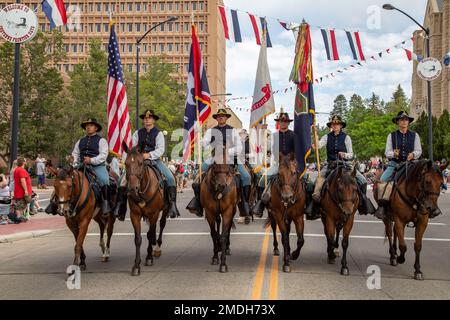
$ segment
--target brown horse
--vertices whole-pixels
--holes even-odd
[[[409,223],[413,223],[415,227],[415,239],[414,248],[416,257],[414,266],[415,270],[414,277],[417,280],[424,280],[420,267],[420,254],[422,247],[422,239],[430,218],[434,218],[442,213],[438,207],[438,199],[440,195],[440,188],[443,182],[442,174],[439,167],[428,160],[421,160],[410,163],[406,163],[406,173],[397,181],[392,193],[389,204],[386,217],[383,221],[385,225],[385,230],[389,241],[390,263],[394,266],[405,263],[405,254],[407,250],[405,239],[405,228]],[[397,237],[399,242],[400,256],[397,256]],[[374,191],[376,200],[378,198],[378,189]]]
[[[356,167],[352,170],[344,165],[339,165],[330,175],[323,190],[320,202],[321,214],[321,219],[324,226],[324,230],[327,240],[328,264],[335,264],[336,254],[335,249],[339,249],[339,234],[343,228],[343,238],[342,242],[343,254],[341,262],[341,275],[348,276],[349,272],[347,261],[347,251],[349,244],[349,236],[353,226],[355,213],[358,209],[360,198],[359,200],[358,188],[356,178]]]
[[[268,218],[266,221],[266,227],[270,224],[272,228],[274,240],[273,242],[274,248],[274,255],[278,256],[279,254],[276,231],[277,225],[281,233],[282,242],[284,250],[284,257],[283,272],[291,272],[290,260],[297,260],[304,243],[304,211],[306,200],[306,187],[301,177],[297,173],[297,162],[293,153],[288,156],[280,155],[280,160],[278,178],[272,183],[271,194],[271,200],[268,206]],[[290,227],[293,220],[296,229],[297,237],[297,249],[291,254],[289,238],[290,234]]]
[[[102,262],[108,262],[110,255],[110,243],[113,232],[115,220],[114,216],[110,215],[106,218],[101,214],[99,203],[97,203],[94,193],[86,176],[80,171],[76,170],[70,165],[56,173],[56,178],[54,182],[55,197],[58,213],[65,216],[67,225],[76,239],[74,265],[80,266],[80,269],[84,271],[86,268],[85,255],[83,245],[90,222],[93,218],[98,224],[100,229],[100,246],[102,250]],[[107,228],[107,242],[105,247],[104,238],[104,232]]]
[[[140,248],[142,243],[141,228],[141,222],[142,218],[148,220],[149,225],[149,229],[147,233],[148,245],[145,266],[153,266],[153,256],[157,257],[161,256],[162,235],[166,224],[168,206],[164,203],[164,192],[159,180],[154,170],[145,164],[143,156],[138,147],[134,147],[131,151],[126,148],[127,158],[125,162],[129,193],[128,198],[130,210],[130,216],[135,235],[135,245],[136,249],[135,256],[135,260],[131,273],[134,277],[140,275],[140,265],[141,261],[140,252]],[[161,212],[163,211],[160,222],[160,230],[158,240],[156,240],[156,232],[157,222]],[[153,250],[154,245],[157,247]]]
[[[208,170],[201,184],[201,189],[200,198],[201,204],[205,211],[205,215],[208,222],[213,243],[213,250],[212,265],[218,265],[219,261],[218,252],[221,251],[221,259],[219,271],[223,273],[228,272],[228,268],[226,264],[226,256],[231,254],[230,247],[230,236],[231,228],[234,227],[233,219],[237,211],[236,207],[238,203],[239,198],[234,168],[230,165],[226,164],[219,164],[215,162]],[[220,226],[222,222],[222,230],[220,233]],[[219,163],[227,163],[225,160]]]

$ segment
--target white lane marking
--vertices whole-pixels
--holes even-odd
[[[202,218],[178,218],[174,219],[168,219],[168,221],[206,221],[206,219]],[[381,221],[376,221],[360,220],[356,220],[353,222],[358,223],[362,223],[379,224],[383,224],[383,222]],[[428,223],[428,225],[433,226],[447,226],[447,224],[443,223]],[[255,221],[262,220],[266,220],[266,218],[254,218]],[[125,220],[127,221],[131,221],[130,218],[126,218]],[[312,221],[313,222],[322,222],[319,220],[315,220],[317,221]],[[233,219],[236,220],[238,220],[238,218]],[[308,222],[312,222],[310,221],[308,221]]]
[[[172,236],[210,236],[210,232],[182,232],[176,233],[172,232],[172,233],[168,232],[163,235]],[[267,234],[264,232],[231,232],[232,235],[239,236],[264,236]],[[350,238],[359,239],[378,239],[383,240],[386,238],[382,236],[371,236],[351,235]],[[423,241],[446,242],[450,242],[450,239],[440,238],[423,238]],[[134,233],[114,233],[113,236],[134,236]],[[322,234],[304,234],[305,237],[326,237]],[[88,233],[87,236],[99,236],[99,233]],[[416,239],[407,237],[405,240],[413,241]],[[292,233],[294,234],[290,234],[291,237],[296,237],[296,234]],[[146,235],[146,233],[142,233],[141,235]],[[269,235],[272,236],[272,233]]]

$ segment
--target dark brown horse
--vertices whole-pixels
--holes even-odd
[[[268,206],[268,218],[266,222],[266,226],[271,225],[274,239],[273,243],[274,247],[274,255],[279,255],[278,245],[276,233],[277,225],[281,233],[282,242],[284,250],[284,257],[283,272],[291,272],[290,260],[297,260],[304,243],[304,211],[306,199],[306,188],[301,177],[297,173],[297,162],[293,153],[288,156],[280,155],[280,160],[278,178],[272,183],[271,194],[271,200]],[[289,238],[291,225],[294,221],[297,235],[297,249],[291,254]]]
[[[356,165],[353,170],[343,165],[339,165],[330,175],[323,190],[320,202],[321,214],[321,218],[324,226],[324,230],[327,240],[328,264],[335,264],[336,254],[335,249],[339,249],[339,234],[343,228],[343,236],[342,243],[343,253],[341,261],[341,275],[348,276],[349,272],[347,261],[347,251],[349,244],[349,236],[353,226],[355,213],[358,209],[360,198],[359,200],[358,188],[356,178]]]
[[[222,251],[219,271],[223,273],[228,272],[228,268],[226,264],[226,256],[231,254],[230,247],[230,234],[232,227],[234,227],[233,219],[237,211],[236,207],[238,203],[239,198],[234,168],[225,161],[221,161],[210,166],[201,184],[201,191],[200,198],[201,204],[205,211],[205,215],[208,222],[213,243],[213,250],[212,265],[218,265],[219,261],[218,252]],[[220,232],[220,226],[222,222],[222,229]]]
[[[83,245],[90,222],[93,218],[98,224],[100,229],[100,246],[102,250],[102,262],[108,262],[110,255],[110,243],[113,232],[115,220],[113,215],[104,218],[100,211],[100,204],[96,202],[96,198],[88,180],[83,172],[76,170],[70,165],[56,173],[56,178],[54,182],[55,198],[58,209],[58,213],[65,216],[67,225],[75,237],[76,244],[74,249],[75,255],[73,264],[79,266],[82,271],[86,270],[85,254],[83,249]],[[104,232],[107,228],[107,241],[105,246],[104,239]]]
[[[423,280],[423,275],[420,268],[420,254],[422,247],[422,239],[430,218],[434,218],[442,213],[438,207],[438,199],[440,195],[440,188],[443,182],[442,174],[439,167],[428,160],[421,160],[410,163],[406,163],[407,168],[405,174],[397,181],[392,193],[384,222],[386,234],[389,240],[390,263],[394,266],[405,263],[405,255],[407,248],[405,240],[405,228],[409,223],[413,223],[415,227],[415,239],[414,248],[416,257],[414,266],[415,270],[414,277],[417,280]],[[397,237],[399,242],[400,256],[397,256]],[[378,190],[374,190],[375,198],[378,199]]]
[[[130,210],[130,216],[135,235],[135,248],[136,246],[135,261],[132,270],[132,275],[136,276],[140,275],[140,265],[141,261],[140,252],[140,248],[142,243],[141,228],[141,222],[142,218],[148,220],[149,225],[149,229],[147,233],[147,238],[149,242],[147,250],[147,255],[145,263],[146,266],[152,266],[154,261],[153,256],[160,257],[161,254],[162,236],[166,223],[168,206],[165,205],[163,188],[154,170],[144,163],[144,158],[138,147],[131,150],[125,149],[128,155],[125,162],[129,193],[128,198]],[[163,211],[160,222],[160,230],[158,240],[156,240],[156,232],[157,222],[161,212]],[[156,246],[154,250],[152,246]]]

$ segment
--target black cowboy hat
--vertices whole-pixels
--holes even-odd
[[[278,118],[275,119],[276,122],[278,122],[282,120],[285,120],[289,122],[291,122],[294,120],[290,119],[290,118],[288,113],[280,113],[278,117]]]
[[[330,128],[332,124],[341,124],[342,126],[342,128],[346,128],[346,122],[344,122],[340,116],[336,115],[329,120],[331,121],[327,123],[327,127]]]
[[[103,131],[102,130],[102,126],[99,124],[95,118],[89,118],[89,119],[81,123],[81,127],[85,130],[87,125],[90,124],[94,124],[97,128],[97,132]]]
[[[154,118],[155,121],[159,120],[159,116],[156,115],[153,110],[147,109],[144,113],[139,116],[141,118],[139,119],[144,119],[148,117],[150,117]]]
[[[409,116],[409,114],[405,111],[400,111],[397,116],[398,117],[393,118],[392,121],[393,123],[397,124],[399,120],[403,119],[404,118],[408,118],[409,122],[410,123],[414,122],[415,119]]]
[[[215,119],[217,119],[218,116],[222,116],[223,115],[227,117],[228,118],[232,117],[232,115],[228,113],[226,109],[218,109],[218,112],[212,116]]]

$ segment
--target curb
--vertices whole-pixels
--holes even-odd
[[[38,230],[34,231],[24,232],[12,234],[10,235],[0,236],[0,243],[8,243],[16,241],[34,238],[40,237],[52,233],[52,231],[50,230]]]

